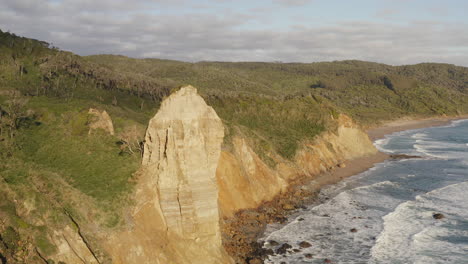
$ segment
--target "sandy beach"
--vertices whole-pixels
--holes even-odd
[[[363,172],[371,168],[376,164],[391,158],[391,156],[382,152],[377,152],[376,154],[351,160],[346,161],[344,167],[338,167],[331,171],[318,176],[311,184],[314,189],[318,190],[326,185],[336,183],[343,179]],[[455,120],[468,119],[468,115],[463,116],[453,117],[442,117],[422,119],[404,119],[387,122],[379,126],[367,130],[369,137],[372,141],[383,138],[389,134],[406,130],[423,128],[446,125]]]
[[[421,119],[403,119],[387,122],[383,124],[373,128],[368,129],[367,132],[369,136],[372,141],[383,138],[385,135],[406,130],[416,129],[437,126],[441,126],[446,125],[455,120],[468,119],[468,115],[462,115],[464,116],[452,117],[444,117]]]

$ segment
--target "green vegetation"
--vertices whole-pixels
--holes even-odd
[[[264,161],[273,167],[277,158],[292,159],[302,142],[313,140],[317,134],[335,129],[335,121],[340,113],[345,113],[364,125],[372,125],[381,121],[407,116],[423,117],[427,116],[464,114],[468,112],[468,68],[445,64],[422,64],[397,67],[374,63],[357,61],[310,63],[203,62],[193,63],[154,59],[133,59],[122,56],[104,55],[82,57],[50,47],[47,43],[0,31],[0,189],[0,244],[1,258],[10,258],[18,249],[8,249],[20,240],[23,246],[33,242],[45,256],[56,250],[50,242],[51,229],[63,227],[71,222],[86,225],[97,219],[99,228],[118,228],[123,219],[120,210],[132,202],[128,197],[133,187],[133,178],[141,161],[140,144],[149,120],[156,112],[163,98],[182,85],[190,84],[198,88],[201,94],[216,111],[226,126],[225,148],[230,149],[232,137],[238,135],[245,137]],[[115,137],[102,131],[88,135],[90,118],[88,114],[89,108],[106,110],[113,119]],[[24,201],[23,206],[15,203],[16,199]]]
[[[273,97],[259,97],[248,95],[241,95],[236,97],[225,97],[211,96],[207,98],[207,102],[215,108],[218,114],[226,123],[229,127],[234,127],[244,135],[255,140],[256,152],[261,154],[266,153],[278,152],[281,156],[292,159],[301,141],[312,138],[325,130],[327,120],[326,116],[331,112],[331,108],[319,103],[311,97],[301,97],[283,98],[279,100]]]

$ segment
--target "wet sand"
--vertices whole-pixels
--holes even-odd
[[[317,190],[321,189],[323,186],[336,183],[340,181],[345,178],[361,173],[371,168],[376,164],[384,161],[391,157],[387,154],[382,152],[377,152],[376,154],[358,158],[351,160],[345,162],[345,167],[338,167],[331,171],[320,175],[311,182],[310,186]]]

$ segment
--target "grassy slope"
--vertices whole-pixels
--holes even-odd
[[[46,43],[0,32],[0,108],[2,112],[0,140],[0,187],[5,190],[0,198],[0,213],[6,221],[0,228],[2,236],[26,238],[30,235],[42,252],[54,252],[47,240],[47,232],[69,221],[64,211],[71,214],[83,224],[91,220],[85,215],[91,213],[103,228],[116,227],[121,219],[119,208],[129,202],[126,197],[132,188],[132,174],[139,168],[140,155],[122,154],[117,143],[122,132],[135,125],[141,137],[148,121],[156,112],[162,98],[180,85],[191,84],[197,87],[208,103],[213,106],[226,125],[227,131],[225,147],[229,148],[230,138],[237,133],[246,136],[259,154],[270,165],[274,164],[272,156],[278,155],[287,159],[291,159],[302,141],[309,140],[323,131],[333,129],[333,118],[340,112],[346,113],[364,124],[373,124],[379,121],[408,115],[423,116],[468,113],[468,69],[447,64],[424,64],[396,67],[380,64],[356,61],[331,62],[306,64],[201,62],[193,63],[153,59],[138,60],[120,56],[104,55],[83,57],[49,48]],[[100,133],[88,137],[87,110],[92,107],[108,111],[114,122],[116,137]],[[7,116],[15,111],[22,114],[11,139]],[[26,214],[23,205],[15,203],[15,199],[29,201],[34,209]],[[16,110],[11,102],[21,102]]]
[[[0,109],[2,113],[0,120],[0,188],[2,192],[0,207],[0,258],[10,254],[27,257],[37,247],[45,255],[52,253],[56,250],[49,241],[52,230],[59,229],[65,224],[71,224],[68,214],[84,225],[93,222],[103,228],[116,227],[121,220],[120,207],[131,202],[126,198],[133,186],[131,179],[140,165],[140,156],[123,153],[116,143],[120,140],[119,136],[125,129],[135,127],[142,137],[147,123],[158,107],[158,101],[154,101],[150,95],[139,97],[131,95],[127,90],[105,89],[94,76],[80,75],[73,72],[76,68],[62,68],[80,57],[48,48],[46,44],[0,32]],[[111,136],[101,132],[88,137],[88,109],[91,107],[105,110],[112,116],[117,136]],[[13,129],[13,139],[10,132],[10,117],[15,113],[19,114],[18,128]],[[6,238],[14,235],[18,237],[14,243]],[[10,244],[5,249],[5,238]],[[24,263],[30,263],[28,258]]]

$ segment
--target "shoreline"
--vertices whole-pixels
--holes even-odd
[[[337,183],[344,179],[364,172],[378,164],[390,159],[399,159],[386,153],[378,151],[374,154],[345,161],[340,165],[325,173],[323,173],[312,179],[303,179],[292,183],[288,191],[279,195],[271,201],[265,203],[255,209],[251,209],[243,210],[237,213],[234,220],[223,224],[224,228],[223,233],[233,235],[239,240],[235,246],[226,241],[223,242],[230,255],[238,260],[242,259],[246,264],[255,263],[262,263],[266,256],[274,254],[274,253],[263,248],[263,242],[258,240],[266,237],[267,225],[272,224],[279,224],[278,227],[286,225],[289,217],[297,213],[297,209],[313,204],[318,204],[322,202],[317,199],[317,195],[323,187]],[[385,122],[378,126],[367,129],[366,131],[372,142],[381,139],[390,134],[407,130],[441,126],[447,125],[456,120],[468,119],[468,115],[454,117],[442,117],[419,119],[404,119],[393,121]]]
[[[371,140],[373,142],[393,133],[409,130],[449,125],[452,121],[468,119],[468,115],[462,115],[464,116],[452,117],[442,117],[418,119],[403,119],[385,122],[378,126],[365,130]],[[320,175],[316,180],[320,180],[322,184],[318,187],[320,188],[329,184],[334,184],[345,178],[353,176],[366,171],[379,163],[392,158],[392,155],[379,151],[375,154],[345,161],[344,164],[347,165],[343,168],[337,168],[332,171]],[[327,177],[331,179],[320,179]]]
[[[312,192],[317,192],[325,186],[337,183],[344,179],[364,172],[370,169],[376,165],[387,160],[396,159],[400,158],[380,151],[378,151],[374,154],[344,161],[344,166],[339,166],[330,171],[323,173],[315,178],[309,183],[307,185],[312,188]],[[409,119],[392,121],[386,122],[379,126],[371,128],[366,131],[372,142],[382,138],[393,133],[409,130],[449,125],[452,121],[468,119],[468,115],[456,117],[443,117],[419,119]]]
[[[366,130],[367,133],[370,139],[373,141],[384,138],[387,135],[397,132],[408,130],[448,125],[453,121],[459,120],[468,119],[468,115],[460,115],[462,116],[450,117],[443,117],[411,119],[406,118],[385,122],[375,127],[372,127]]]

